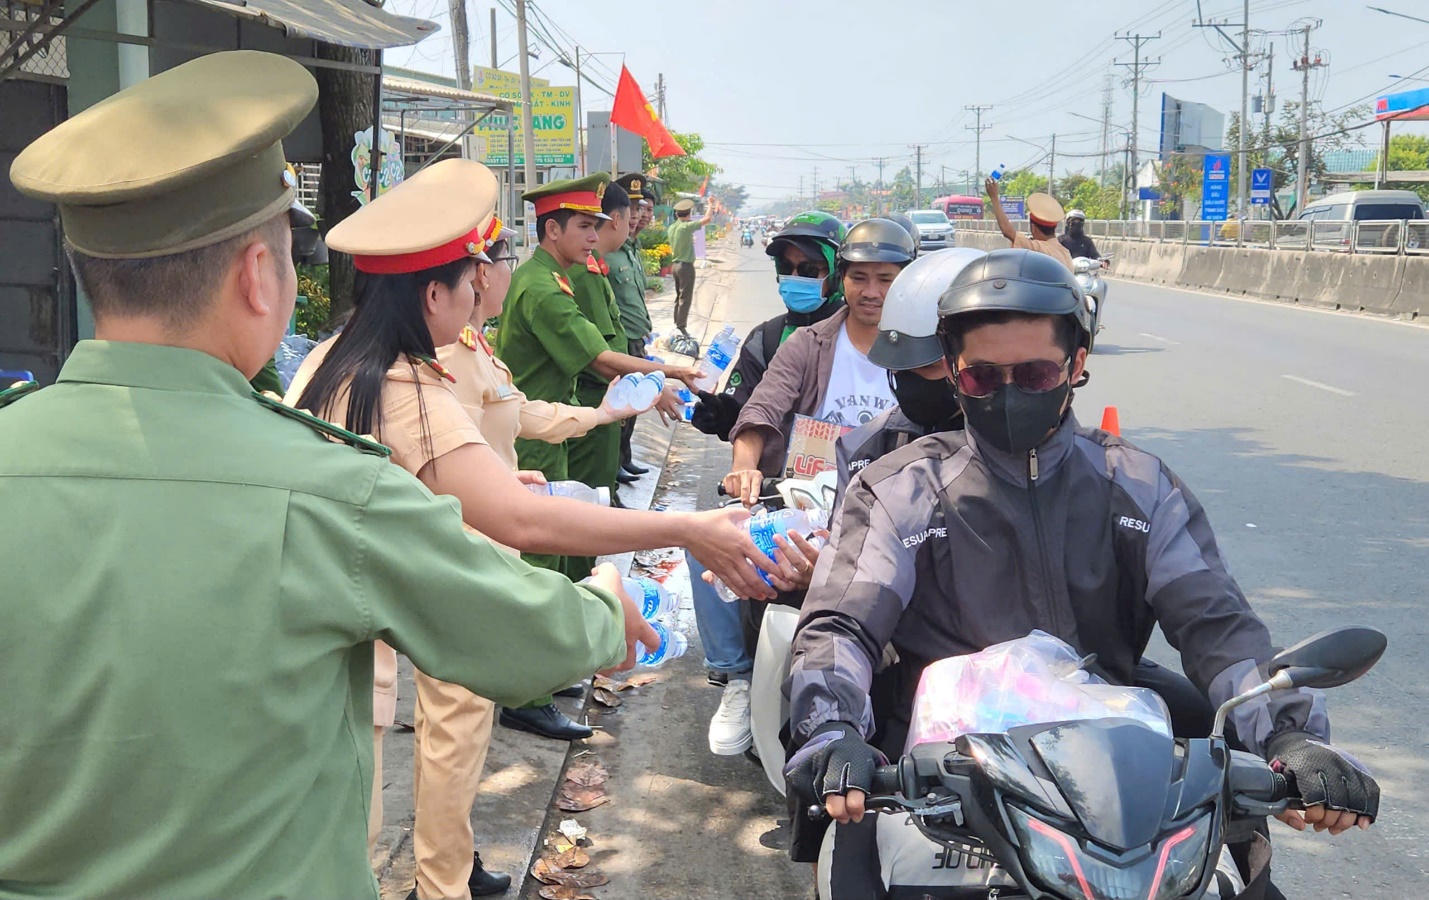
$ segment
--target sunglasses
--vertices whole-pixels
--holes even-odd
[[[824,278],[824,268],[816,263],[806,261],[793,265],[782,259],[776,259],[776,275],[785,276],[795,275],[806,278]]]
[[[962,395],[972,398],[985,398],[997,392],[1009,379],[1019,389],[1027,393],[1043,393],[1056,388],[1061,382],[1063,373],[1068,367],[1072,358],[1068,358],[1059,364],[1048,360],[1035,360],[1008,365],[988,364],[971,365],[957,370],[955,377],[958,390]]]

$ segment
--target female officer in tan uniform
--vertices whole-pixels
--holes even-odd
[[[494,210],[497,188],[495,177],[479,162],[446,160],[423,170],[330,230],[328,247],[353,254],[358,273],[356,310],[342,334],[313,350],[288,391],[288,402],[390,445],[393,461],[416,474],[433,492],[458,499],[466,526],[510,547],[547,553],[608,553],[685,544],[755,596],[770,595],[747,559],[762,558],[730,512],[656,513],[616,510],[565,499],[535,496],[513,475],[511,465],[496,452],[453,391],[458,378],[437,359],[436,347],[455,343],[473,315],[477,262],[486,260],[479,224]],[[473,880],[484,893],[505,889],[505,879],[478,868],[471,854],[470,810],[478,785],[490,723],[490,702],[417,672],[418,742],[414,790],[418,814],[413,843],[418,865],[416,894],[423,898],[467,897]],[[652,631],[640,640],[659,644]],[[396,659],[388,657],[389,679]]]

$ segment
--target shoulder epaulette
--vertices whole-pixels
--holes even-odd
[[[41,387],[39,383],[35,381],[27,381],[2,391],[0,391],[0,408],[3,408],[21,397],[34,392]]]
[[[306,425],[331,440],[347,444],[365,453],[386,458],[391,456],[392,450],[383,444],[373,441],[328,422],[305,411],[288,406],[273,395],[252,391],[252,397],[261,404],[276,412]]]

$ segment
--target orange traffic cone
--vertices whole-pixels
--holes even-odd
[[[1119,414],[1116,406],[1112,406],[1105,407],[1101,425],[1101,430],[1113,435],[1120,437],[1121,433],[1119,421]]]

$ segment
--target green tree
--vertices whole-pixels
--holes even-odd
[[[705,179],[718,173],[720,169],[717,165],[702,159],[698,155],[705,145],[699,133],[670,132],[674,138],[686,152],[685,156],[667,157],[657,160],[652,157],[648,143],[643,144],[643,155],[644,171],[653,174],[665,183],[666,197],[673,193],[698,191]]]
[[[1188,216],[1192,218],[1198,217],[1203,185],[1204,154],[1178,154],[1172,156],[1158,168],[1159,188],[1162,198],[1159,205],[1163,213],[1174,216],[1178,215],[1190,205]]]
[[[744,186],[711,179],[708,191],[709,195],[717,199],[725,208],[738,215],[742,207],[747,203],[748,193]]]
[[[1387,171],[1422,171],[1429,170],[1429,136],[1404,134],[1391,137],[1388,155]],[[1396,182],[1391,174],[1384,184],[1415,191],[1424,201],[1429,202],[1429,184],[1417,183]],[[1377,171],[1380,164],[1379,153],[1376,153],[1372,163],[1366,167],[1364,171]],[[1373,185],[1356,185],[1356,189],[1371,189]]]
[[[1259,134],[1252,128],[1247,156],[1250,168],[1270,168],[1273,174],[1273,187],[1277,192],[1295,183],[1300,164],[1300,103],[1287,100],[1281,107],[1279,120],[1273,124],[1267,140],[1262,127]],[[1333,115],[1327,114],[1317,104],[1312,104],[1307,114],[1307,133],[1313,139],[1308,142],[1309,154],[1305,166],[1309,184],[1322,181],[1327,170],[1324,159],[1327,154],[1363,146],[1363,137],[1361,131],[1349,129],[1365,120],[1371,114],[1368,105],[1358,105]],[[1238,183],[1240,122],[1238,114],[1231,113],[1224,146],[1231,155],[1231,184]]]
[[[1005,197],[1019,196],[1024,197],[1032,193],[1041,192],[1046,192],[1048,183],[1047,176],[1039,175],[1028,169],[1008,171],[1001,180],[1002,184],[1000,191],[1001,195]]]
[[[1095,186],[1095,180],[1082,173],[1072,173],[1059,180],[1056,186],[1056,197],[1064,203],[1069,199],[1075,196],[1084,184],[1090,183]]]
[[[1120,218],[1121,211],[1120,207],[1121,195],[1117,186],[1102,188],[1095,179],[1087,178],[1077,184],[1074,191],[1063,196],[1064,207],[1081,209],[1089,219],[1115,219]]]
[[[906,166],[898,171],[891,186],[892,195],[889,199],[891,209],[901,210],[913,208],[917,208],[917,193],[916,186],[911,168]]]

